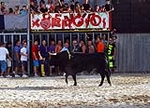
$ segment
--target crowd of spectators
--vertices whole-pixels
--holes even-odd
[[[72,53],[88,53],[103,52],[108,53],[111,58],[114,58],[112,61],[114,64],[115,55],[116,57],[115,48],[115,42],[116,38],[112,38],[115,36],[110,37],[108,41],[108,39],[107,35],[103,34],[101,38],[99,35],[96,35],[95,40],[94,38],[93,40],[91,35],[87,35],[87,41],[83,40],[74,39],[71,41],[70,41],[66,39],[64,43],[63,44],[62,40],[57,40],[57,43],[54,39],[50,39],[49,42],[46,41],[48,40],[42,40],[42,42],[40,44],[36,39],[33,43],[30,50],[28,49],[27,44],[27,42],[24,38],[21,42],[17,40],[13,46],[11,42],[8,42],[5,47],[4,44],[0,44],[0,54],[3,55],[0,59],[0,64],[1,72],[0,76],[9,77],[13,76],[14,77],[27,77],[27,66],[28,60],[32,60],[33,66],[33,74],[34,76],[45,76],[60,75],[62,74],[59,69],[59,67],[55,67],[49,64],[52,62],[50,60],[52,55],[59,53],[63,51],[68,51]],[[30,51],[32,58],[30,59],[28,59],[28,51]],[[42,73],[43,70],[46,73],[43,75]],[[50,43],[49,46],[47,43]],[[2,53],[6,52],[5,53],[5,54]],[[111,66],[113,66],[112,63]],[[7,47],[7,51],[6,49]]]
[[[22,15],[26,15],[28,13],[28,9],[26,5],[21,6],[17,5],[13,7],[7,7],[5,3],[6,2],[0,2],[0,14],[3,15],[9,14],[20,15],[21,14]]]
[[[74,13],[89,12],[109,12],[114,10],[114,9],[113,5],[112,5],[110,0],[106,0],[106,4],[102,6],[98,5],[95,5],[94,7],[91,5],[90,5],[88,0],[84,0],[84,3],[82,4],[78,1],[72,0],[70,1],[72,2],[68,3],[64,0],[48,0],[47,2],[44,0],[40,0],[39,4],[37,1],[38,0],[30,0],[30,5],[31,13],[35,14],[36,13]]]

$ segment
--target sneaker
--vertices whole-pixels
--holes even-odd
[[[34,77],[38,77],[38,74],[36,73],[35,72]]]
[[[25,74],[22,75],[23,78],[27,78],[28,76]]]
[[[15,74],[15,76],[16,78],[21,77],[19,75]]]
[[[5,76],[8,78],[9,78],[13,77],[10,75]]]

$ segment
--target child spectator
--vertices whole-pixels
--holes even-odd
[[[23,5],[21,10],[20,11],[21,16],[22,15],[26,15],[28,11],[26,6],[24,5]]]

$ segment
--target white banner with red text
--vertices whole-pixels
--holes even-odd
[[[92,13],[61,13],[57,13],[41,14],[31,14],[31,30],[52,30],[59,29],[63,30],[70,29],[97,29],[106,30],[110,28],[110,21],[109,14],[107,13],[98,13],[94,12]]]

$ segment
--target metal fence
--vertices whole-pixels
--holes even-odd
[[[117,43],[117,56],[116,60],[117,70],[119,72],[150,72],[150,34],[117,34],[118,39],[117,40],[116,45]]]

